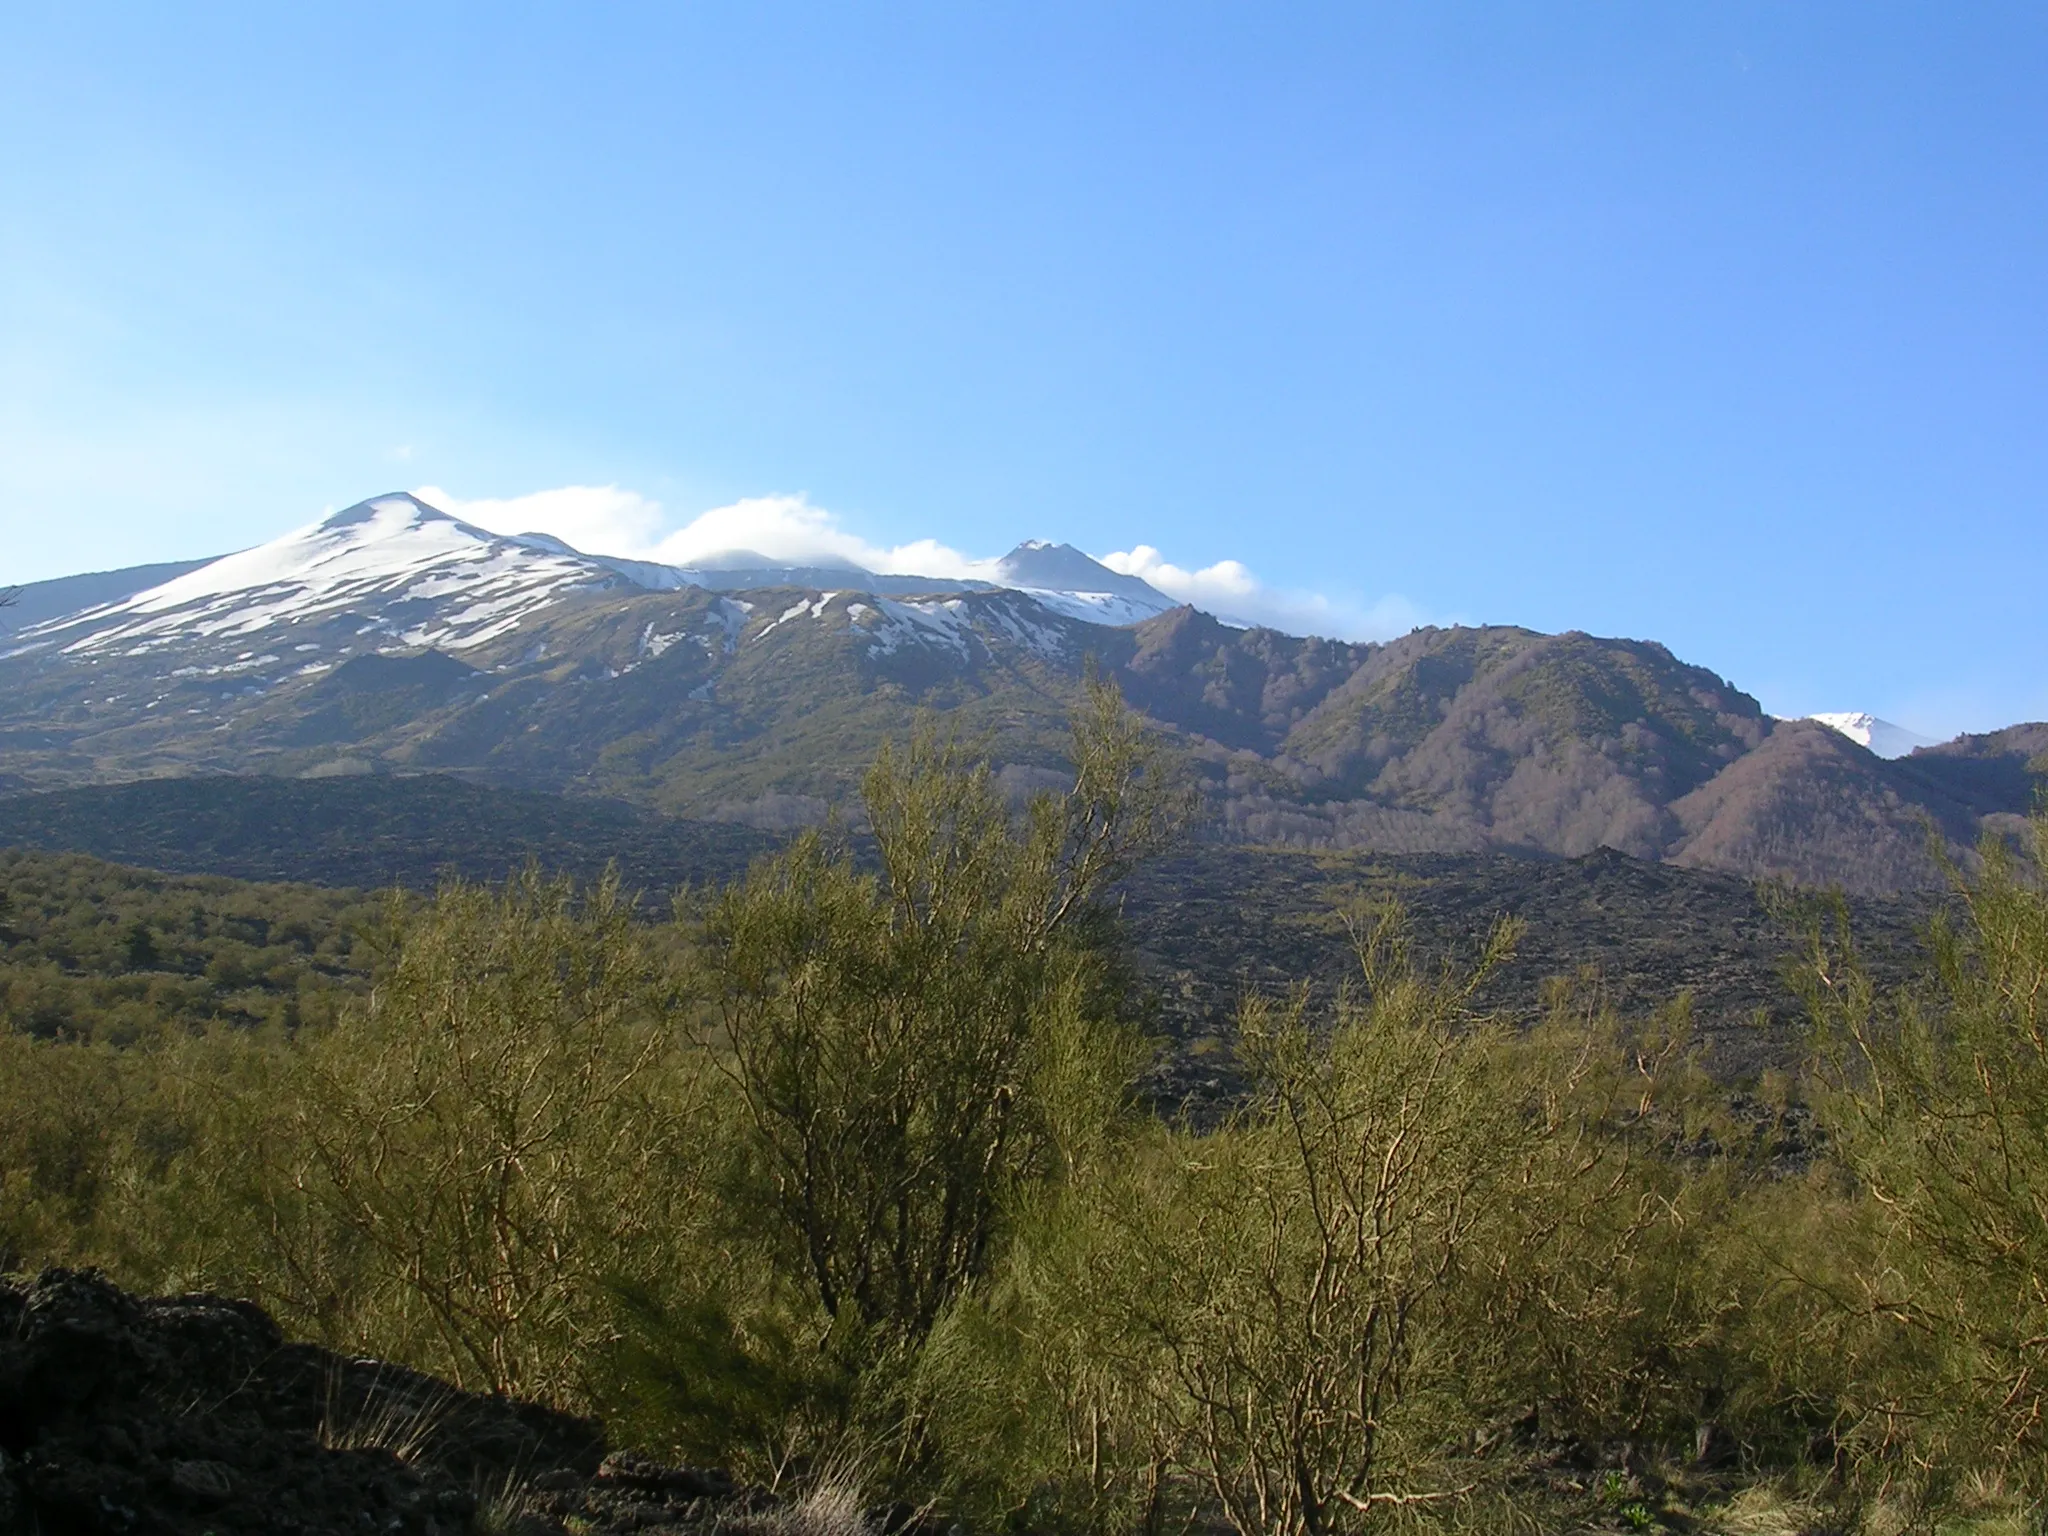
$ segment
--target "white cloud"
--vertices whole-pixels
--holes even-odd
[[[503,534],[546,533],[588,553],[647,558],[647,551],[660,537],[664,520],[660,504],[638,493],[615,486],[566,486],[510,498],[462,499],[438,487],[426,486],[414,491],[421,501],[490,531]]]
[[[959,579],[987,578],[993,562],[975,560],[930,538],[891,548],[876,546],[840,527],[835,515],[800,496],[773,495],[749,498],[704,512],[660,541],[647,557],[682,567],[733,550],[749,550],[783,562],[848,561],[871,571]]]
[[[1140,577],[1165,594],[1236,622],[1264,625],[1293,634],[1312,634],[1347,640],[1384,640],[1403,634],[1426,621],[1419,609],[1405,598],[1392,594],[1366,606],[1335,600],[1320,593],[1270,588],[1239,560],[1225,560],[1193,571],[1167,562],[1153,546],[1141,545],[1098,557],[1102,564],[1119,573]]]
[[[427,503],[497,533],[547,533],[589,553],[651,560],[683,567],[732,551],[745,550],[791,564],[850,562],[870,571],[951,579],[995,580],[996,559],[973,557],[931,538],[887,548],[870,543],[842,526],[835,514],[798,494],[751,497],[705,511],[675,527],[659,502],[618,486],[567,486],[512,498],[464,500],[436,487],[422,487],[415,493]],[[1169,596],[1236,622],[1351,640],[1380,640],[1404,633],[1425,620],[1413,604],[1395,595],[1364,606],[1315,593],[1267,587],[1244,563],[1227,559],[1195,570],[1176,566],[1150,545],[1097,557],[1113,571],[1142,578]]]
[[[587,553],[651,560],[683,567],[730,551],[747,550],[790,564],[849,561],[871,571],[960,579],[990,579],[995,562],[975,559],[928,538],[892,548],[874,545],[841,528],[835,515],[797,494],[753,497],[708,510],[673,530],[659,502],[618,486],[568,486],[511,498],[464,499],[438,487],[420,487],[415,493],[422,501],[496,533],[547,533]]]

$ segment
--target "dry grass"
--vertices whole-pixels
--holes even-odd
[[[864,1512],[866,1503],[861,1487],[854,1479],[829,1476],[818,1481],[794,1501],[770,1511],[748,1516],[738,1526],[752,1536],[876,1536],[875,1529]]]
[[[327,1403],[319,1429],[319,1442],[325,1450],[382,1450],[409,1464],[421,1458],[431,1446],[455,1401],[452,1391],[432,1383],[424,1389],[412,1381],[403,1385],[375,1382],[351,1408],[343,1405],[339,1379],[330,1375],[327,1390]]]
[[[1803,1491],[1781,1481],[1771,1479],[1742,1489],[1725,1503],[1701,1511],[1701,1529],[1717,1536],[1810,1536],[1834,1529],[1829,1512]]]
[[[535,1512],[532,1501],[534,1492],[529,1474],[517,1469],[513,1469],[475,1489],[476,1507],[471,1517],[469,1530],[477,1536],[507,1536],[520,1529],[524,1517]]]
[[[1702,1505],[1695,1514],[1698,1536],[2035,1536],[2043,1528],[2022,1498],[1993,1479],[1973,1476],[1957,1494],[1951,1513],[1932,1519],[1897,1499],[1881,1498],[1853,1513],[1829,1503],[1809,1478],[1767,1478],[1744,1486],[1720,1502]]]

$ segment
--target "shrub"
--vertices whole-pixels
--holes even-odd
[[[1881,1479],[1903,1478],[1934,1499],[1973,1471],[2048,1495],[2048,1116],[2048,891],[2004,844],[1987,838],[1977,879],[1954,878],[1957,913],[1938,918],[1931,931],[1934,971],[1924,984],[1886,997],[1873,989],[1842,926],[1830,934],[1816,923],[1806,981],[1817,1033],[1819,1107],[1838,1162],[1868,1199],[1836,1237],[1852,1257],[1818,1278],[1810,1323],[1847,1362],[1841,1432]],[[2036,856],[2048,855],[2048,817],[2033,822]]]

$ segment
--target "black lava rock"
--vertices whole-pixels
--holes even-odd
[[[250,1304],[208,1296],[141,1298],[123,1291],[97,1273],[50,1270],[25,1287],[0,1283],[0,1532],[31,1531],[46,1536],[226,1536],[241,1531],[296,1536],[455,1536],[488,1521],[495,1528],[547,1533],[567,1530],[703,1529],[775,1501],[712,1470],[667,1467],[633,1455],[608,1456],[598,1424],[530,1403],[466,1393],[409,1369],[288,1342],[268,1315]]]

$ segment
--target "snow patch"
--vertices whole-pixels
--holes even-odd
[[[703,637],[708,650],[730,655],[736,650],[739,638],[755,607],[752,603],[741,600],[719,598],[708,611],[716,627],[713,632]]]
[[[1045,660],[1056,660],[1066,654],[1066,636],[1058,629],[1037,622],[1011,604],[990,604],[987,613],[987,620],[1027,651]],[[1035,598],[1031,606],[1045,610],[1047,606]]]
[[[638,653],[649,658],[658,658],[677,642],[685,637],[685,631],[656,633],[656,621],[650,621],[643,631],[638,644]]]
[[[777,618],[762,629],[754,638],[759,640],[783,624],[808,615],[814,615],[822,620],[829,603],[840,594],[834,591],[824,593],[816,599],[802,601],[787,609]]]
[[[1085,622],[1116,627],[1135,625],[1168,610],[1172,605],[1110,592],[1068,591],[1040,588],[1017,588],[1023,593],[1053,612]]]
[[[929,600],[917,603],[876,597],[872,623],[859,624],[870,637],[866,654],[871,658],[893,655],[907,644],[949,651],[964,660],[969,656],[973,627],[962,599]]]

